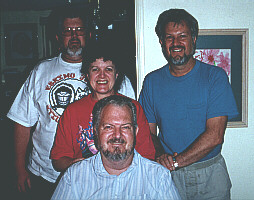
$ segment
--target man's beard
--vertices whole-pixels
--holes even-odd
[[[101,151],[104,156],[108,159],[115,162],[121,161],[126,159],[129,158],[132,153],[133,153],[136,140],[134,137],[134,143],[122,152],[121,151],[119,148],[120,147],[115,147],[114,151],[112,152],[111,152],[107,149],[105,149],[103,145],[99,145],[99,149],[97,150]],[[115,142],[124,144],[126,141],[122,139],[113,138],[107,142],[108,144],[111,143],[115,143]]]
[[[188,55],[187,56],[185,52],[183,56],[184,57],[178,56],[175,57],[175,58],[170,54],[167,60],[168,60],[168,62],[173,64],[174,65],[180,66],[186,64],[190,59],[191,58],[192,58],[195,53],[195,49],[196,49],[195,45],[192,41],[192,50],[190,54]],[[185,47],[183,46],[173,46],[169,48],[169,52],[172,50],[170,49],[177,48],[183,48],[184,52],[185,51]]]
[[[68,46],[66,53],[67,52],[68,55],[72,57],[80,56],[82,53],[83,48],[82,50],[82,48],[76,49],[72,48],[71,50]]]
[[[71,57],[75,57],[80,56],[82,55],[83,47],[82,49],[80,40],[76,39],[71,39],[68,44],[67,49],[66,47],[65,52]],[[76,44],[71,44],[72,42],[76,42]]]
[[[183,57],[172,58],[174,57],[170,56],[169,58],[169,62],[175,65],[179,65],[179,66],[187,63],[192,56],[193,55],[186,55],[185,53]]]

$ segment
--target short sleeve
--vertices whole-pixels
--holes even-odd
[[[7,112],[7,117],[16,122],[26,127],[31,127],[38,121],[39,115],[38,108],[37,110],[35,99],[34,97],[35,93],[35,87],[36,89],[35,82],[35,73],[33,70],[30,75],[25,82],[21,88],[12,105],[8,113]]]
[[[150,123],[156,123],[156,119],[155,114],[153,108],[152,87],[150,87],[151,83],[150,85],[149,77],[147,76],[146,75],[144,82],[143,81],[143,85],[139,98],[139,102],[141,105],[147,118],[149,124]]]
[[[125,76],[123,80],[122,84],[119,91],[117,92],[119,93],[130,98],[135,100],[136,99],[134,90],[132,86],[131,82],[127,76]]]
[[[210,74],[209,81],[210,79],[209,95],[208,102],[207,119],[220,116],[228,116],[228,119],[231,119],[237,116],[238,114],[237,108],[235,100],[230,83],[229,84],[228,78],[223,69],[217,68],[217,70],[212,74]]]

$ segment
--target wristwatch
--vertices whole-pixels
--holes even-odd
[[[179,165],[178,162],[177,162],[175,157],[172,157],[173,161],[174,164],[173,164],[175,168],[178,168]]]

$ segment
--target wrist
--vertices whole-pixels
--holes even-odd
[[[174,156],[173,158],[172,156],[173,162],[173,164],[176,170],[177,169],[179,168],[179,164],[177,160],[176,161],[176,156]]]

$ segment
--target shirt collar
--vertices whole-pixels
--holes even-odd
[[[128,173],[134,169],[135,169],[138,164],[138,154],[136,150],[134,148],[134,156],[131,164],[126,171],[120,174],[119,176],[115,175],[111,175],[107,172],[102,163],[101,155],[100,151],[99,153],[94,156],[96,156],[95,158],[94,167],[94,171],[97,176],[101,176],[111,178],[121,177],[125,177]]]
[[[62,53],[60,53],[58,57],[60,62],[62,63],[62,65],[66,66],[70,66],[70,65],[74,67],[79,67],[79,69],[82,65],[82,62],[76,63],[71,63],[67,62],[62,59]]]

